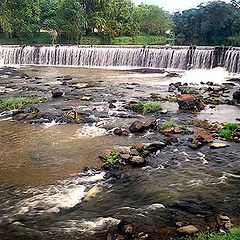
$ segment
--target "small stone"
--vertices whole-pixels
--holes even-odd
[[[144,144],[139,142],[135,142],[133,145],[133,148],[138,149],[136,150],[140,151],[144,148]]]
[[[145,129],[154,128],[156,124],[156,119],[150,119],[148,120],[144,123],[144,125]]]
[[[143,122],[139,120],[137,120],[134,122],[133,123],[130,127],[129,129],[131,133],[134,133],[143,132],[145,129]]]
[[[214,149],[223,148],[229,147],[229,144],[221,143],[212,143],[211,145],[210,143],[210,148]]]
[[[73,88],[74,87],[78,89],[86,88],[90,86],[86,83],[75,83],[77,84],[73,84]]]
[[[233,228],[233,224],[229,221],[230,222],[225,223],[224,227],[228,230],[232,229]]]
[[[168,110],[166,109],[162,110],[159,112],[162,114],[167,114],[168,112]]]
[[[138,156],[139,155],[139,151],[138,153],[137,149],[133,148],[132,150],[131,148],[130,154],[134,156]]]
[[[152,152],[156,152],[156,151],[160,150],[166,146],[166,144],[162,142],[151,142],[153,143],[146,144],[144,148],[144,150]]]
[[[110,103],[109,106],[110,109],[115,108],[117,107],[112,103]]]
[[[122,133],[123,136],[129,136],[129,132],[127,130],[123,130]]]
[[[122,154],[121,156],[123,160],[129,160],[131,158],[130,154]]]
[[[230,219],[229,217],[225,215],[219,214],[218,217],[219,220],[227,222],[231,220]]]
[[[193,235],[197,233],[199,231],[197,227],[196,229],[196,227],[192,225],[187,225],[189,226],[185,226],[177,229],[177,232],[181,235]]]
[[[90,96],[84,96],[80,99],[82,100],[85,101],[89,101],[93,98]]]
[[[134,165],[141,165],[145,163],[145,159],[143,157],[137,156],[133,156],[131,160],[130,158],[130,163]]]
[[[122,129],[118,128],[116,129],[115,129],[113,133],[116,135],[121,136],[123,132]]]
[[[63,96],[63,91],[59,89],[53,89],[52,92],[52,97],[55,98],[59,98]]]

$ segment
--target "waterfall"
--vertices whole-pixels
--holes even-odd
[[[191,69],[209,69],[220,66],[223,67],[230,72],[239,73],[240,71],[240,65],[238,64],[240,57],[240,48],[225,48],[203,47],[197,47],[195,48],[179,46],[0,46],[0,62],[2,61],[6,65],[49,65],[68,66],[91,67],[131,67],[135,68],[139,67],[150,68],[157,68],[180,69],[184,70]]]

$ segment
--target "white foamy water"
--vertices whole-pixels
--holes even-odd
[[[53,121],[49,123],[45,123],[43,124],[45,128],[49,128],[55,126],[55,125],[59,125],[59,123],[57,123],[54,119]]]
[[[86,125],[80,128],[77,132],[75,136],[75,138],[93,138],[98,136],[102,136],[107,134],[107,130],[103,128],[98,127],[94,125],[89,126],[91,125],[86,124]]]
[[[218,67],[217,68],[211,69],[194,69],[187,71],[186,70],[180,79],[180,77],[174,78],[168,81],[164,81],[165,85],[167,82],[167,84],[171,83],[176,82],[188,83],[199,84],[202,82],[206,83],[208,82],[212,82],[218,84],[220,84],[227,81],[226,80],[231,76],[224,68]]]
[[[100,183],[104,178],[105,172],[100,172],[96,173],[89,171],[87,175],[81,174],[80,175],[60,182],[56,184],[43,189],[32,188],[26,191],[25,194],[29,194],[33,195],[33,196],[24,200],[17,204],[17,211],[16,213],[21,215],[26,214],[39,214],[59,212],[62,209],[69,209],[74,207],[79,204],[84,200],[90,200],[90,198],[95,197],[102,189],[96,185]]]

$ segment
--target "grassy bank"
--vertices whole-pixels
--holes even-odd
[[[198,237],[188,238],[183,239],[186,240],[240,240],[240,227],[236,227],[232,229],[231,232],[224,235],[211,234],[207,234],[203,233],[198,235]],[[175,238],[174,240],[176,240]]]
[[[120,45],[163,45],[168,44],[173,42],[173,40],[162,36],[137,36],[133,37],[116,37],[113,42],[113,44]],[[40,33],[33,39],[29,39],[25,38],[21,40],[17,38],[7,38],[2,34],[0,34],[0,45],[10,45],[27,44],[31,45],[32,44],[51,44],[51,37],[49,34],[45,33]],[[99,45],[104,44],[104,43],[101,37],[97,36],[82,36],[80,40],[79,41],[74,43],[74,44],[87,45]],[[57,43],[60,44],[66,44],[66,41],[63,39],[58,39]]]
[[[169,38],[167,38],[163,36],[135,36],[133,37],[118,37],[114,39],[114,44],[119,45],[160,45],[173,44],[174,40]]]

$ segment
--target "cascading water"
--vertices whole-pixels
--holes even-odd
[[[239,73],[240,71],[240,66],[238,63],[240,56],[240,48],[224,48],[204,47],[190,48],[192,47],[162,46],[149,46],[145,47],[141,46],[2,46],[0,49],[0,62],[3,61],[5,65],[49,65],[91,67],[142,67],[161,68],[180,69],[184,70],[191,69],[211,69],[215,67],[223,67],[230,72]]]

